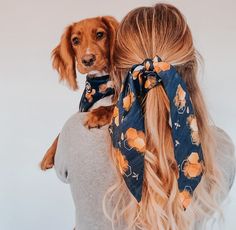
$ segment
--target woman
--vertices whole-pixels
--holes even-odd
[[[221,130],[211,124],[200,88],[197,81],[198,59],[199,55],[194,47],[191,32],[182,14],[173,6],[166,4],[157,4],[153,7],[141,7],[131,11],[122,21],[117,32],[117,40],[114,53],[115,73],[117,90],[120,94],[110,130],[113,141],[112,159],[116,166],[119,179],[108,191],[103,201],[104,211],[112,223],[113,229],[173,230],[204,229],[206,222],[215,212],[220,210],[220,205],[228,193],[233,181],[235,172],[234,155],[234,147],[229,137]],[[189,162],[182,167],[176,160],[175,150],[179,142],[173,143],[172,135],[175,123],[169,117],[172,110],[167,88],[163,84],[148,82],[150,72],[155,75],[155,80],[159,78],[160,82],[165,83],[161,75],[170,69],[177,72],[180,83],[187,86],[185,91],[180,86],[180,93],[176,92],[175,105],[181,109],[185,108],[186,98],[190,97],[188,102],[194,109],[194,123],[190,125],[193,145],[199,147],[200,155],[188,156]],[[144,160],[143,186],[135,191],[133,183],[127,178],[132,172],[126,151],[137,148]],[[189,194],[187,190],[180,191],[177,183],[182,174],[187,172],[187,165],[193,170],[188,174],[195,174],[194,180],[193,195]],[[133,128],[142,116],[138,117],[139,112],[144,115],[144,121],[139,125],[145,128],[138,131]],[[129,141],[128,130],[138,139]],[[135,103],[136,108],[132,118],[129,114]],[[147,85],[151,86],[147,93],[141,90]],[[125,123],[127,132],[122,132],[120,127]],[[123,224],[125,219],[127,228],[120,228],[119,223]],[[162,63],[158,71],[153,67]],[[137,179],[140,174],[134,174],[133,177]],[[126,144],[125,148],[121,148],[122,142]],[[187,126],[184,122],[182,125]]]

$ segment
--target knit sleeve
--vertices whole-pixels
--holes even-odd
[[[71,147],[70,139],[71,141],[70,134],[70,120],[68,120],[65,124],[61,131],[59,136],[57,148],[55,158],[54,164],[54,168],[58,177],[62,182],[66,183],[70,183],[70,170],[69,166],[70,160],[70,145]]]
[[[214,126],[213,128],[216,141],[216,152],[215,156],[217,161],[226,181],[228,189],[230,190],[233,184],[235,177],[236,167],[235,148],[234,144],[232,140],[228,134],[222,129],[218,127]]]

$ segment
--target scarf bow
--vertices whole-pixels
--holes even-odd
[[[199,136],[197,122],[190,96],[185,83],[174,67],[167,63],[162,61],[157,55],[154,59],[147,59],[141,64],[134,65],[128,73],[122,85],[121,92],[114,110],[112,122],[109,128],[115,150],[119,168],[122,174],[128,188],[137,201],[141,201],[144,170],[144,157],[146,149],[146,145],[144,121],[144,116],[142,108],[142,103],[145,96],[150,90],[158,85],[163,87],[170,103],[170,123],[174,149],[174,154],[178,168],[179,174],[178,179],[178,186],[180,193],[180,198],[183,205],[184,209],[189,205],[193,192],[201,180],[203,173],[204,160]]]

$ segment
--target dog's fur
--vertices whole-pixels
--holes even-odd
[[[76,67],[80,73],[90,75],[93,77],[98,77],[106,73],[110,73],[113,67],[112,58],[116,32],[118,25],[116,19],[110,16],[103,16],[105,17],[100,17],[85,19],[69,26],[65,30],[61,38],[60,44],[52,51],[53,68],[57,70],[60,76],[60,80],[66,81],[73,90],[79,89],[76,80]],[[102,106],[89,114],[85,122],[85,126],[89,128],[92,127],[100,127],[110,122],[113,110],[113,106]],[[40,165],[42,170],[46,170],[53,167],[54,163],[54,158],[56,151],[59,134],[51,146],[46,153]]]

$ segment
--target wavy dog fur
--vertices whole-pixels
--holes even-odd
[[[159,55],[163,61],[174,65],[185,81],[192,100],[198,122],[198,126],[205,160],[205,171],[201,182],[195,191],[193,199],[186,211],[183,211],[180,200],[176,175],[177,167],[174,155],[173,143],[169,123],[169,102],[164,90],[161,86],[156,87],[149,91],[143,105],[145,112],[145,125],[147,137],[147,150],[145,154],[145,163],[144,180],[142,198],[141,202],[138,204],[126,187],[125,183],[118,169],[119,161],[116,156],[116,152],[112,151],[111,158],[116,165],[118,178],[117,183],[110,187],[104,196],[103,207],[105,213],[112,223],[113,229],[120,229],[167,230],[185,230],[196,229],[196,222],[202,230],[210,216],[218,210],[220,212],[220,204],[228,192],[229,188],[229,182],[225,179],[229,172],[220,170],[220,166],[216,159],[216,144],[214,130],[210,126],[211,122],[209,118],[204,100],[197,81],[198,59],[199,56],[193,45],[193,41],[191,32],[181,12],[173,6],[168,4],[157,4],[153,7],[141,7],[133,10],[123,19],[118,30],[116,43],[114,52],[115,74],[116,78],[114,80],[117,92],[119,92],[122,80],[133,64],[140,63],[147,58],[152,58],[156,55]],[[228,161],[230,162],[230,155]]]

